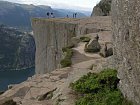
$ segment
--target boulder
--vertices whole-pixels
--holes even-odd
[[[109,47],[109,44],[107,44],[103,46],[100,51],[100,55],[105,58],[106,57],[108,57],[113,55],[113,49],[110,45]]]
[[[99,52],[101,48],[101,47],[98,41],[99,40],[93,39],[91,40],[90,41],[90,42],[85,45],[85,52],[94,52],[92,53]]]

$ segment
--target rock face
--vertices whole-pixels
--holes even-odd
[[[103,45],[100,51],[100,55],[103,57],[108,57],[113,55],[113,51],[112,46],[111,44],[104,44],[104,47]]]
[[[97,39],[92,39],[92,41],[91,39],[89,43],[86,44],[88,45],[85,45],[85,51],[88,52],[99,52],[101,48],[101,47]]]
[[[112,0],[101,0],[93,9],[93,11],[91,15],[92,16],[109,16],[110,14],[111,8],[111,4]]]
[[[35,54],[35,43],[33,37],[31,35],[27,34],[24,33],[16,30],[16,29],[5,27],[1,25],[0,28],[0,70],[6,70],[17,69],[21,69],[28,68],[34,66]]]
[[[36,73],[39,74],[43,74],[47,72],[52,72],[50,71],[57,69],[55,68],[60,68],[60,60],[62,59],[63,55],[62,48],[67,46],[71,44],[71,42],[78,43],[73,39],[71,40],[72,37],[79,36],[79,37],[84,34],[85,34],[86,29],[96,29],[91,33],[96,33],[100,30],[104,31],[105,30],[107,31],[111,29],[110,25],[111,23],[111,18],[109,17],[95,17],[94,19],[90,18],[78,19],[65,18],[61,18],[57,19],[58,18],[50,19],[36,18],[32,20],[32,24],[36,46]],[[87,32],[90,33],[92,32]]]
[[[112,6],[113,32],[114,51],[114,59],[115,63],[118,67],[118,71],[119,73],[118,75],[121,81],[120,82],[120,88],[125,96],[129,99],[135,102],[136,105],[140,105],[140,26],[139,28],[140,20],[140,1],[138,0],[113,0]]]
[[[67,46],[71,45],[71,38],[75,36],[76,36],[77,32],[77,25],[69,22],[65,21],[65,19],[33,19],[32,22],[33,30],[35,35],[34,35],[36,46],[36,58],[35,65],[36,73],[39,74],[43,74],[47,72],[50,72],[56,69],[56,68],[60,68],[60,60],[62,59],[63,51],[62,53],[62,48]]]

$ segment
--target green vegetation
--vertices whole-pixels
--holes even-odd
[[[0,65],[1,65],[0,69],[13,69],[15,66],[17,55],[18,55],[17,52],[20,45],[20,41],[21,39],[22,38],[18,37],[18,35],[13,35],[17,33],[17,31],[13,29],[12,31],[12,29],[4,28],[0,28],[0,46],[1,44],[0,49]]]
[[[12,99],[10,100],[9,100],[2,104],[3,105],[17,105],[16,102],[15,103]]]
[[[90,73],[82,77],[77,81],[73,83],[72,82],[70,86],[72,87],[73,91],[74,90],[79,94],[79,98],[76,103],[76,105],[132,105],[132,103],[124,99],[123,96],[120,91],[117,87],[119,80],[117,77],[117,71],[112,69],[107,69],[98,74]]]
[[[83,42],[88,42],[92,39],[91,38],[84,36],[79,38],[81,39],[80,40]]]
[[[73,50],[70,48],[75,47],[73,45],[71,46],[62,48],[62,52],[63,51],[65,55],[64,59],[62,59],[60,63],[62,67],[67,67],[71,66],[72,63],[71,58],[73,54]]]
[[[106,17],[107,15],[108,17],[110,10],[111,12],[111,0],[110,1],[100,2],[98,5],[101,9]]]
[[[30,35],[29,34],[27,35],[24,33],[13,28],[5,27],[7,26],[0,25],[0,70],[8,70],[21,69],[30,67],[34,65],[34,60],[35,56],[34,55],[35,49],[35,45],[33,37]],[[30,62],[30,63],[27,62],[31,61]],[[24,62],[26,63],[21,63]]]

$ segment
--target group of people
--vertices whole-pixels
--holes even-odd
[[[47,18],[55,18],[54,13],[50,12],[52,13],[48,12],[47,13]],[[77,13],[73,13],[73,18],[77,18]],[[69,15],[67,15],[67,18],[69,18]]]
[[[77,13],[73,13],[73,18],[77,18]],[[69,15],[67,15],[67,18],[69,18]]]
[[[48,12],[47,13],[47,18],[55,18],[54,13],[50,12],[52,13]]]
[[[77,13],[73,13],[73,18],[77,18]]]

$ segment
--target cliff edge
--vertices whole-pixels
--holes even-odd
[[[38,74],[42,74],[53,71],[54,70],[58,68],[61,68],[60,63],[63,54],[62,49],[63,48],[71,45],[71,38],[75,36],[76,36],[77,32],[77,24],[73,23],[71,23],[69,19],[39,19],[35,18],[37,19],[32,19],[32,24],[34,35],[36,46],[36,56],[35,65],[36,73]]]

